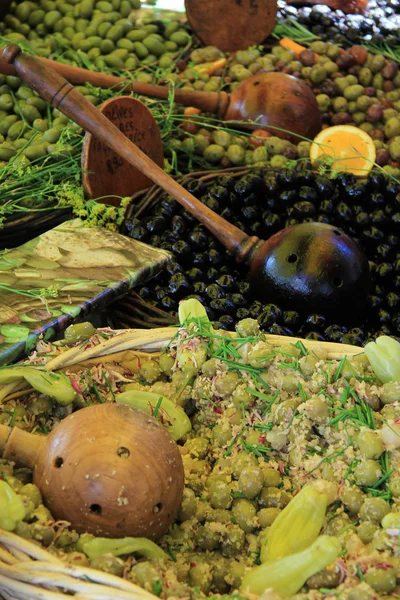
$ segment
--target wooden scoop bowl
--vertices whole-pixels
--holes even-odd
[[[214,113],[226,122],[234,122],[234,126],[249,129],[270,128],[271,134],[287,139],[295,143],[301,141],[300,136],[312,139],[318,134],[322,127],[321,114],[315,97],[311,89],[302,81],[287,74],[275,72],[259,72],[244,80],[230,96],[225,92],[207,92],[175,89],[174,94],[176,102],[188,106],[196,107],[205,112]],[[137,82],[60,63],[43,58],[35,59],[50,67],[67,79],[71,83],[78,85],[88,82],[95,86],[107,89],[111,88],[131,91],[146,96],[169,99],[169,87]],[[17,74],[15,67],[3,58],[0,62],[0,73]]]
[[[33,435],[20,429],[0,425],[0,447],[3,451],[3,457],[33,469],[33,481],[41,491],[45,504],[56,519],[69,521],[76,531],[91,533],[98,536],[119,537],[131,536],[157,538],[165,532],[175,517],[180,506],[184,484],[183,465],[178,447],[169,433],[157,420],[143,412],[121,404],[100,404],[78,410],[61,421],[48,436]]]
[[[256,237],[251,237],[209,209],[169,176],[153,162],[80,93],[62,77],[34,57],[23,55],[17,45],[11,44],[3,52],[3,58],[14,65],[17,74],[50,103],[140,170],[171,195],[203,224],[235,257],[238,262],[243,262],[249,266],[251,282],[257,295],[272,302],[276,299],[308,313],[319,312],[325,315],[343,312],[350,316],[353,309],[358,314],[367,301],[369,282],[369,269],[367,260],[355,243],[342,232],[328,225],[314,223],[287,228],[266,242]],[[276,271],[278,265],[282,267],[280,273]]]

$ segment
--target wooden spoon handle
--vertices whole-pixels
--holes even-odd
[[[12,428],[4,425],[0,425],[0,455],[6,459],[33,469],[36,464],[39,455],[46,440],[46,436],[35,435],[24,431],[16,427]]]
[[[228,222],[204,205],[169,176],[149,158],[134,144],[77,90],[60,75],[34,57],[22,54],[20,47],[11,43],[3,52],[3,58],[8,62],[14,64],[17,75],[31,86],[39,95],[106,145],[137,168],[176,199],[183,206],[197,218],[240,261],[246,260],[253,253],[253,249],[259,242],[258,238],[249,236],[233,225]]]
[[[53,69],[68,80],[71,83],[75,85],[90,83],[94,86],[104,89],[109,89],[133,91],[138,94],[163,99],[168,99],[170,92],[169,87],[133,81],[128,78],[122,78],[107,74],[99,73],[40,57],[34,57],[43,64]],[[229,95],[225,92],[205,92],[193,90],[182,90],[176,89],[174,92],[174,98],[176,102],[185,106],[193,106],[205,112],[215,113],[222,117],[225,113],[229,104]],[[8,75],[17,75],[16,67],[5,60],[0,58],[0,73]],[[0,54],[6,49],[0,48]]]

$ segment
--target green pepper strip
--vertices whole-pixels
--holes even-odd
[[[40,371],[33,367],[21,367],[17,366],[13,367],[4,368],[0,370],[0,384],[8,384],[19,380],[24,379],[36,390],[53,398],[61,405],[67,405],[72,403],[76,397],[76,393],[67,377],[63,373],[59,375],[51,372]]]
[[[157,407],[157,419],[164,424],[166,428],[171,434],[174,440],[177,441],[189,432],[192,428],[190,420],[182,408],[178,406],[172,401],[165,397],[155,393],[137,390],[131,390],[115,395],[115,401],[136,408],[145,412],[153,416]]]
[[[0,527],[7,531],[13,531],[18,523],[24,519],[26,512],[22,498],[18,495],[6,481],[0,479]]]
[[[84,543],[82,547],[84,553],[91,559],[96,558],[105,554],[112,554],[115,556],[137,553],[148,559],[163,560],[168,559],[168,556],[162,549],[149,539],[129,537],[118,539],[99,538],[99,537]]]
[[[244,576],[240,589],[244,592],[260,596],[265,590],[272,588],[275,593],[284,598],[295,595],[303,586],[307,579],[333,562],[338,556],[341,550],[341,546],[337,538],[324,535],[318,538],[311,546],[300,552],[266,563],[254,568]]]
[[[376,342],[367,343],[364,349],[373,370],[376,376],[382,383],[386,383],[390,381],[400,381],[400,343],[396,340],[388,336],[381,336],[377,338]]]

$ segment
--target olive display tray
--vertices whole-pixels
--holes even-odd
[[[85,228],[78,218],[59,225],[16,249],[0,251],[0,365],[8,364],[31,352],[40,336],[46,341],[54,338],[61,332],[77,317],[102,310],[134,286],[158,274],[172,256],[165,250],[155,248],[103,228]]]

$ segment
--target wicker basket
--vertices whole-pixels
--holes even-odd
[[[72,597],[78,600],[156,600],[157,597],[128,581],[90,568],[71,565],[33,543],[14,534],[0,529],[0,598],[7,600],[66,600]],[[133,329],[129,330],[118,330],[116,336],[106,339],[92,348],[72,347],[49,361],[45,369],[53,371],[77,365],[90,365],[94,360],[96,365],[104,361],[108,362],[121,360],[122,354],[127,360],[127,353],[135,357],[154,356],[167,346],[178,330],[174,327],[148,330]],[[336,343],[301,340],[307,349],[323,352],[327,359],[338,359],[362,352],[362,348]],[[19,397],[30,391],[27,384],[12,383],[0,387],[0,404],[3,400]],[[283,344],[300,341],[296,338],[266,334],[265,338],[271,345],[278,347]]]
[[[42,212],[29,212],[18,214],[14,214],[7,218],[4,225],[0,229],[0,250],[12,248],[19,246],[23,244],[58,225],[72,217],[72,212],[68,209],[53,209]]]
[[[6,600],[66,600],[73,596],[77,600],[156,600],[157,597],[124,579],[89,568],[71,565],[33,543],[16,535],[0,529],[0,597]],[[118,330],[116,336],[106,339],[94,347],[86,348],[79,346],[71,348],[48,361],[45,369],[53,371],[77,365],[90,365],[93,360],[97,366],[104,360],[108,362],[121,360],[122,354],[127,360],[127,354],[138,357],[153,356],[167,346],[178,331],[175,327],[148,330],[133,329],[129,330]],[[301,340],[307,349],[323,352],[327,359],[338,359],[362,352],[362,348],[336,343]],[[30,390],[27,384],[12,383],[0,387],[0,402],[26,394]],[[273,346],[296,342],[299,338],[295,338],[266,334],[265,338]]]
[[[166,312],[143,300],[135,291],[131,290],[124,298],[112,305],[109,316],[111,326],[118,328],[143,327],[149,328],[176,325],[176,318]],[[132,196],[132,203],[127,207],[126,219],[138,217],[151,212],[152,208],[158,203],[165,191],[156,184],[150,188],[139,192]],[[196,179],[203,182],[208,187],[214,184],[215,179],[223,175],[228,175],[236,179],[255,170],[259,171],[260,167],[234,167],[229,169],[206,171],[192,172],[181,177],[178,182],[183,184],[190,179]],[[127,234],[124,224],[121,228],[121,233]]]

